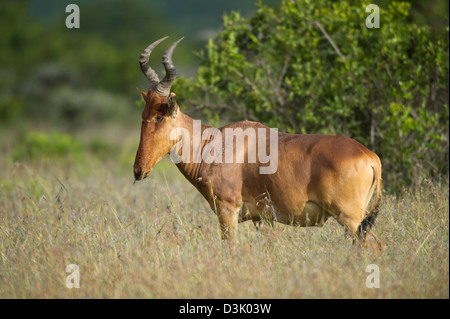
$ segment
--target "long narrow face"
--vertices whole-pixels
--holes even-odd
[[[170,140],[170,132],[179,126],[177,116],[179,108],[175,100],[175,94],[171,93],[169,97],[159,95],[152,90],[147,94],[141,91],[141,94],[146,102],[145,108],[142,114],[142,122],[140,142],[134,165],[134,175],[136,180],[140,180],[147,177],[154,165],[164,156],[169,153],[175,142]]]
[[[172,55],[176,46],[183,38],[180,39],[166,50],[163,56],[163,63],[166,73],[165,77],[160,81],[155,71],[149,65],[149,58],[152,51],[156,46],[167,38],[167,36],[149,45],[142,53],[139,60],[140,66],[142,71],[149,81],[150,87],[147,94],[139,90],[146,103],[142,116],[142,123],[140,143],[136,156],[134,167],[134,175],[136,180],[140,180],[147,177],[154,165],[165,155],[169,152],[172,146],[176,141],[170,141],[170,133],[174,128],[179,127],[177,116],[179,108],[175,100],[175,94],[170,92],[171,87],[176,77],[176,70],[172,60]]]

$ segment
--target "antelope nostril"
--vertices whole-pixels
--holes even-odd
[[[142,172],[142,168],[139,168],[137,171],[135,168],[134,175],[136,180],[140,180],[141,178]]]

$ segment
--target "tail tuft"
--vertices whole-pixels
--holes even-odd
[[[381,196],[382,181],[381,162],[379,158],[375,155],[376,160],[373,164],[372,167],[374,174],[374,182],[376,189],[376,193],[375,197],[371,211],[367,215],[362,221],[358,229],[358,233],[360,237],[365,239],[371,230],[375,223],[375,221],[379,212],[379,207]]]
[[[365,238],[371,229],[375,224],[375,222],[379,212],[379,203],[377,203],[370,214],[363,220],[359,226],[358,232],[360,237]]]

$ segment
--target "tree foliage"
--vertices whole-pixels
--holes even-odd
[[[409,3],[395,2],[380,8],[380,28],[367,29],[365,22],[368,15],[364,1],[339,2],[300,0],[285,0],[277,10],[260,3],[253,17],[244,18],[234,11],[223,17],[223,31],[207,43],[206,52],[200,52],[201,64],[195,79],[183,79],[176,83],[180,101],[193,109],[202,109],[210,120],[254,120],[290,133],[316,133],[348,135],[354,138],[376,152],[382,159],[385,181],[392,188],[417,181],[425,175],[448,174],[448,123],[449,119],[448,100],[448,29],[432,31],[426,26],[418,26],[408,20]]]

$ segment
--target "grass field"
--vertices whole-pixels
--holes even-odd
[[[346,240],[343,229],[331,218],[323,228],[296,228],[279,224],[258,233],[251,222],[241,223],[238,229],[239,246],[231,252],[221,241],[218,221],[201,196],[166,158],[158,164],[150,179],[133,185],[132,164],[139,137],[139,126],[127,134],[109,134],[120,137],[110,158],[89,151],[79,163],[67,156],[18,161],[11,160],[15,136],[2,135],[0,161],[0,298],[449,298],[449,250],[448,179],[440,182],[422,181],[418,187],[406,189],[398,197],[384,192],[379,216],[374,231],[387,246],[383,252],[363,251]],[[80,266],[80,289],[66,287],[66,267],[69,263]],[[376,264],[380,271],[380,288],[366,288],[366,266]]]

